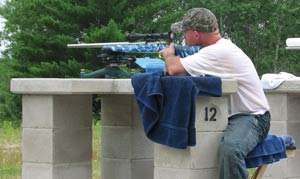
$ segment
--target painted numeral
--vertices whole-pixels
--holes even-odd
[[[217,109],[214,107],[209,107],[211,108],[205,107],[205,121],[217,121],[216,117],[215,119],[217,113]]]

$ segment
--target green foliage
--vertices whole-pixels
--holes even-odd
[[[36,62],[52,60],[58,61],[67,60],[71,55],[71,51],[65,50],[67,49],[66,44],[77,41],[75,39],[80,38],[85,29],[89,27],[90,23],[84,19],[93,17],[93,10],[85,3],[79,3],[75,1],[47,0],[37,0],[33,1],[29,0],[12,0],[7,2],[5,6],[2,8],[1,15],[7,19],[6,28],[3,34],[5,39],[9,40],[11,43],[8,53],[11,57],[20,61],[25,61]]]
[[[152,1],[148,3],[149,4],[145,3],[144,4],[133,9],[127,12],[124,19],[123,20],[122,29],[126,29],[129,24],[134,24],[134,32],[146,33],[157,32],[166,32],[170,31],[170,23],[173,22],[180,17],[183,13],[183,12],[177,1],[169,0],[161,0],[159,1]]]
[[[22,73],[21,72],[17,72],[12,69],[13,62],[9,60],[5,59],[1,59],[3,60],[0,60],[0,70],[2,74],[1,76],[0,74],[0,82],[1,80],[0,87],[0,92],[1,90],[0,97],[0,122],[5,120],[9,120],[12,121],[17,127],[20,123],[21,115],[21,96],[15,94],[11,94],[9,90],[10,88],[10,79],[16,77],[21,77]]]
[[[124,33],[122,33],[115,21],[111,19],[108,24],[107,26],[97,27],[91,28],[90,32],[84,37],[85,41],[85,42],[89,42],[92,43],[96,41],[105,42],[114,42],[123,41],[124,39]]]
[[[34,77],[37,76],[49,78],[76,78],[80,77],[80,69],[85,68],[80,63],[75,60],[69,60],[66,62],[62,61],[58,62],[53,61],[49,62],[42,62],[39,64],[29,67],[29,74],[31,74],[33,78]]]
[[[299,37],[299,31],[295,30],[300,28],[300,22],[294,17],[299,17],[300,13],[299,7],[300,3],[299,1],[286,1],[282,0],[274,1],[269,0],[265,1],[258,0],[252,1],[239,1],[235,0],[229,2],[224,0],[218,2],[214,9],[219,20],[220,27],[222,34],[228,34],[231,40],[241,47],[250,57],[252,59],[258,70],[259,74],[270,73],[277,73],[281,71],[287,71],[296,74],[300,72],[294,66],[297,64],[290,66],[286,66],[286,60],[290,62],[289,55],[290,51],[285,51],[285,40],[290,37]]]

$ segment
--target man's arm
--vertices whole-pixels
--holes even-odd
[[[166,65],[166,69],[169,75],[173,75],[180,76],[188,75],[188,74],[184,68],[180,61],[180,57],[175,55],[175,52],[174,43],[171,43],[169,47],[160,51],[159,54],[161,56],[163,56]]]

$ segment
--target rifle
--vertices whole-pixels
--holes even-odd
[[[82,78],[92,78],[99,77],[112,78],[116,78],[120,76],[124,76],[130,78],[132,74],[124,71],[119,68],[121,66],[126,66],[131,69],[132,69],[138,66],[144,70],[144,71],[149,72],[156,70],[162,70],[164,67],[164,61],[159,58],[154,58],[146,57],[140,58],[136,57],[136,54],[154,54],[163,49],[168,47],[169,42],[174,42],[177,34],[170,32],[166,32],[164,33],[155,33],[147,34],[135,33],[131,33],[126,35],[127,42],[120,42],[98,43],[92,43],[70,44],[67,45],[68,48],[101,48],[101,54],[97,55],[97,57],[100,61],[101,64],[105,64],[105,67],[99,70],[86,74],[83,68],[81,71],[80,76]],[[185,46],[175,45],[175,53],[182,57],[193,54],[199,51],[201,47],[197,46]]]

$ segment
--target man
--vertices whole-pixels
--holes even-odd
[[[238,85],[238,89],[236,94],[231,95],[230,100],[230,107],[228,125],[219,146],[219,179],[248,179],[248,173],[244,159],[247,154],[260,142],[265,138],[269,131],[270,123],[269,105],[260,83],[259,77],[253,64],[249,57],[238,47],[229,40],[222,38],[219,32],[217,20],[215,16],[210,10],[203,8],[194,8],[187,11],[184,16],[182,21],[172,24],[171,30],[184,33],[185,41],[186,45],[193,45],[204,46],[199,52],[193,55],[182,58],[174,54],[174,44],[170,44],[169,48],[160,51],[159,55],[165,59],[166,69],[169,75],[180,75],[203,76],[208,75],[217,76],[223,78],[228,78],[237,80]]]

